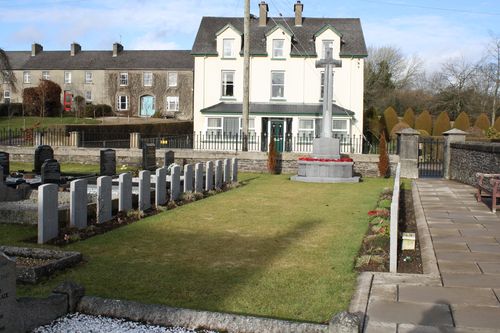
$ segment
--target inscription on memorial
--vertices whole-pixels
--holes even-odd
[[[143,161],[142,166],[144,170],[154,171],[156,168],[156,146],[153,144],[145,144],[143,147],[142,151],[143,155]]]

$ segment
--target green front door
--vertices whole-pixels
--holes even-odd
[[[271,120],[271,138],[274,138],[275,142],[276,151],[279,152],[283,152],[284,142],[284,121],[282,120]]]

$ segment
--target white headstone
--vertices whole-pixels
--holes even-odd
[[[193,165],[189,164],[185,164],[184,167],[184,192],[193,192]]]
[[[143,170],[139,172],[139,211],[143,211],[147,210],[151,208],[151,172],[148,170]]]
[[[195,192],[202,193],[203,191],[203,163],[196,163],[195,166]]]
[[[213,190],[214,186],[214,165],[213,161],[209,161],[207,162],[206,163],[206,168],[205,185],[205,189],[206,191],[210,191]]]
[[[127,212],[132,209],[132,173],[123,173],[119,175],[119,208],[118,208],[120,212]]]
[[[166,180],[167,168],[165,168],[167,167],[157,168],[156,173],[155,195],[155,203],[156,207],[160,206],[165,205],[166,201],[167,201],[166,192]]]
[[[224,159],[223,164],[223,182],[227,184],[231,182],[231,160],[229,159]]]
[[[172,169],[171,175],[170,192],[170,200],[173,201],[178,200],[180,195],[180,174],[181,170],[179,165],[174,165]]]
[[[59,231],[58,222],[58,184],[45,184],[38,187],[38,244],[42,244],[58,236]]]
[[[112,219],[112,177],[108,176],[102,176],[97,178],[97,223],[102,223],[108,221]]]
[[[233,183],[238,181],[238,160],[237,158],[233,158],[232,161],[232,176],[231,180]]]
[[[79,179],[71,182],[70,185],[70,226],[75,227],[79,229],[83,229],[87,227],[87,206],[88,202],[87,189],[87,179]]]
[[[17,307],[16,300],[16,263],[8,257],[2,252],[0,252],[0,333],[21,332],[20,327],[18,327],[20,323],[16,319],[16,314],[15,312]]]
[[[222,188],[223,176],[223,161],[221,160],[216,160],[215,165],[215,187],[216,189],[220,189]]]

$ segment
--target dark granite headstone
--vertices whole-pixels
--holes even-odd
[[[116,173],[116,151],[112,149],[106,149],[100,151],[100,175],[103,176],[114,176]]]
[[[143,170],[155,171],[156,167],[156,148],[155,144],[145,144],[143,147],[142,151],[143,155],[143,161],[142,166]]]
[[[51,146],[47,145],[41,145],[36,148],[35,152],[34,165],[34,171],[36,174],[40,174],[42,165],[45,161],[50,159],[54,159],[54,152]]]
[[[164,162],[164,167],[168,167],[172,164],[175,163],[175,155],[173,151],[167,151],[166,153],[165,151]]]
[[[61,174],[60,169],[60,165],[57,160],[51,159],[45,161],[42,165],[41,170],[41,178],[42,184],[51,183],[59,184],[60,182]]]
[[[4,152],[0,152],[0,165],[3,169],[3,173],[4,177],[8,176],[10,172],[10,166],[9,157],[9,153]]]

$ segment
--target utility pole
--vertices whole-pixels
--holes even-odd
[[[243,92],[242,115],[242,151],[248,151],[248,139],[249,117],[249,85],[250,75],[249,71],[250,63],[250,20],[250,0],[245,0],[244,27],[244,62],[243,85]]]

